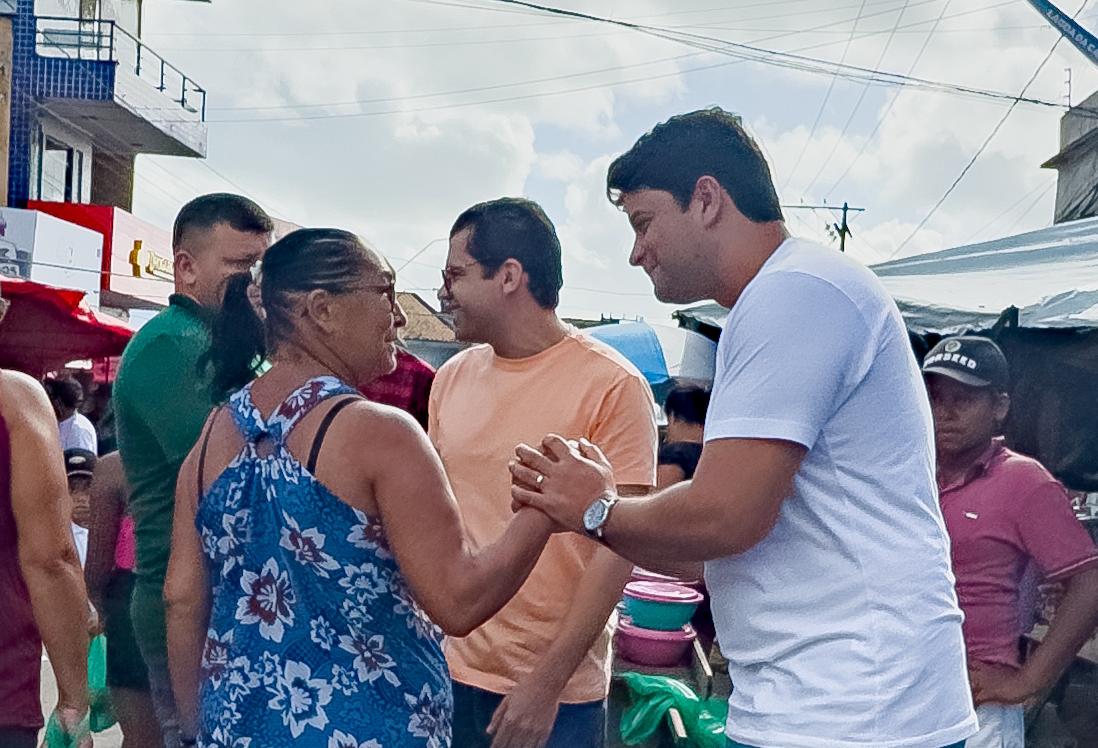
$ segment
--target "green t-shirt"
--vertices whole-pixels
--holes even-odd
[[[141,646],[151,652],[166,652],[163,588],[170,551],[175,488],[180,466],[199,437],[203,425],[213,406],[209,375],[199,372],[198,363],[210,346],[210,313],[188,297],[176,294],[170,297],[169,307],[145,324],[128,344],[123,356],[113,390],[120,456],[131,488],[130,506],[135,525],[137,578],[133,598],[133,623]]]

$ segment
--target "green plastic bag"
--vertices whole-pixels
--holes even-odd
[[[81,744],[91,739],[88,715],[85,715],[81,721],[67,731],[62,727],[55,710],[47,722],[44,742],[45,748],[80,748]]]
[[[687,733],[687,744],[693,748],[724,748],[726,741],[724,734],[727,704],[722,701],[712,699],[704,701],[686,684],[674,678],[633,673],[623,673],[622,678],[630,691],[632,704],[622,713],[620,727],[622,742],[626,745],[637,745],[648,739],[658,730],[667,717],[669,709],[674,708],[678,710]]]
[[[102,634],[93,638],[89,644],[87,665],[90,706],[89,712],[79,725],[67,731],[62,727],[54,711],[47,724],[44,742],[46,748],[77,748],[90,732],[100,732],[110,728],[117,721],[110,703],[107,681],[106,648],[106,639]]]
[[[88,682],[90,702],[90,728],[92,732],[100,732],[110,728],[117,722],[111,705],[107,683],[107,671],[106,656],[107,640],[102,634],[92,639],[89,646],[88,665]]]

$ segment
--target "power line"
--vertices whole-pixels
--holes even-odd
[[[904,241],[891,253],[887,259],[891,259],[897,255],[926,224],[953,192],[968,173],[985,150],[1004,125],[1025,93],[1034,82],[1044,67],[1053,55],[1056,49],[1064,37],[1062,35],[1057,37],[1047,53],[1021,90],[1018,100],[1012,103],[956,178],[927,214]],[[1082,11],[1090,0],[1084,0],[1076,14]]]
[[[265,37],[305,37],[369,35],[453,32],[541,27],[567,24],[569,19],[543,18],[539,21],[533,22],[485,25],[481,24],[458,26],[422,27],[386,29],[322,31],[305,31],[287,32],[283,31],[261,32],[210,32],[205,30],[176,32],[171,31],[145,32],[143,38],[154,37],[246,38]],[[772,8],[778,6],[799,4],[813,0],[764,0],[741,5],[725,5],[710,8],[647,14],[636,17],[641,19],[662,18],[687,15],[693,15],[732,10],[738,11],[758,7]],[[800,14],[816,12],[820,11],[801,11]],[[748,18],[747,20],[759,20],[756,18]]]
[[[833,158],[839,146],[849,129],[870,89],[870,85],[866,82],[863,86],[859,96],[830,152],[810,182],[804,193],[809,194]],[[904,6],[900,9],[891,32],[888,37],[878,58],[875,67],[881,67],[895,37],[905,12],[909,8],[909,3],[905,2]]]
[[[210,121],[211,123],[234,124],[269,122],[289,122],[326,119],[350,119],[443,110],[497,103],[507,103],[650,81],[703,70],[713,69],[743,62],[754,62],[819,74],[835,75],[838,67],[840,76],[850,80],[893,86],[904,86],[961,96],[1022,103],[1059,109],[1065,108],[1062,102],[1044,100],[1032,97],[1019,97],[1008,93],[925,79],[850,65],[844,65],[796,54],[757,48],[748,45],[717,39],[713,40],[720,46],[707,46],[699,42],[672,36],[656,35],[662,38],[680,42],[696,48],[736,58],[735,61],[691,68],[664,74],[544,92],[413,108],[392,109],[367,112],[341,113],[290,117],[223,119]],[[1082,114],[1098,115],[1098,110],[1085,110],[1077,107],[1075,111]],[[831,42],[811,46],[811,48],[830,46]],[[749,52],[734,52],[727,47]],[[692,34],[688,37],[710,38]],[[624,23],[608,19],[608,23]],[[501,2],[517,0],[495,0]]]
[[[1041,193],[1037,195],[1031,203],[1026,209],[1005,231],[1008,236],[1020,222],[1021,223],[1040,202],[1051,189],[1057,184],[1055,180],[1047,185]]]
[[[210,107],[210,111],[279,111],[347,106],[356,106],[440,97],[495,90],[534,84],[552,82],[608,72],[614,72],[667,62],[673,62],[703,56],[707,51],[700,51],[643,62],[513,82],[420,94],[392,97],[312,103],[233,107]],[[826,29],[843,24],[854,19],[846,19],[841,21],[826,23],[807,29],[786,32],[756,39],[749,43],[755,44]],[[951,15],[945,18],[954,18],[994,9],[1014,1],[1007,1]],[[795,52],[815,50],[830,46],[836,42],[824,42],[797,48]],[[927,20],[913,22],[900,27],[902,29],[914,29],[932,21]],[[712,68],[707,66],[702,68],[690,68],[672,73],[665,77]],[[267,118],[233,120],[212,120],[212,122],[232,122],[263,121]],[[882,32],[870,32],[857,35],[859,39],[875,36]],[[909,6],[914,7],[936,0],[923,0]],[[569,89],[561,94],[590,89],[586,87],[582,89]],[[603,84],[608,87],[618,85],[617,81]],[[299,118],[293,117],[276,121],[292,121]],[[655,78],[643,78],[636,80],[646,82]],[[720,65],[739,64],[740,60]],[[363,113],[350,113],[361,117]]]
[[[517,43],[607,36],[625,31],[620,30],[581,34],[499,38],[489,39],[461,39],[444,41],[362,45],[314,46],[316,45],[294,47],[276,46],[242,47],[231,46],[197,47],[193,46],[179,47],[161,47],[160,52],[237,52],[260,51],[287,52],[314,51],[353,51],[383,49],[439,48]],[[754,21],[777,20],[847,9],[860,6],[854,5],[821,8],[816,10],[789,12],[764,16],[738,17],[737,23]],[[788,32],[788,29],[768,29],[753,27],[732,27],[715,25],[678,24],[666,27],[670,29],[710,28],[732,31],[755,32]],[[314,38],[318,36],[363,33],[372,32],[331,32],[327,34],[289,34],[284,36]],[[865,6],[893,4],[899,0],[866,0],[860,5]],[[894,12],[893,8],[865,16],[869,18]],[[462,27],[468,30],[492,29],[498,27]],[[576,23],[576,20],[559,19],[558,23]],[[548,23],[534,24],[521,24],[518,26],[544,26]],[[791,30],[795,33],[804,33],[808,30]],[[248,33],[235,36],[253,36]]]
[[[787,173],[782,186],[783,192],[798,169],[803,158],[818,128],[823,116],[837,80],[839,71],[837,67],[831,78],[824,96],[819,107],[808,137],[803,144],[800,152]],[[844,64],[846,60],[857,31],[857,27],[865,8],[865,1],[863,0],[858,12],[858,16],[854,20],[840,59],[840,65]],[[865,84],[867,88],[869,84]]]
[[[403,270],[409,265],[414,263],[418,258],[432,246],[437,243],[442,241],[446,241],[449,237],[440,237],[431,240],[409,258],[405,259],[403,264],[394,271],[398,273]]]
[[[902,92],[902,88],[896,91],[886,108],[877,121],[873,129],[865,139],[855,157],[849,161],[845,170],[826,192],[831,195],[847,176],[864,154],[869,145],[874,139],[894,107]],[[909,75],[913,73],[922,58],[941,22],[945,16],[945,12],[952,0],[946,0],[908,70]]]
[[[836,73],[849,80],[860,80],[885,85],[904,85],[956,94],[1009,101],[1017,101],[1063,109],[1063,104],[1024,96],[1019,96],[947,82],[936,81],[892,72],[839,63],[787,52],[782,52],[703,35],[678,32],[664,28],[627,22],[520,0],[492,0],[493,2],[537,9],[544,12],[582,18],[597,22],[623,26],[645,34],[724,54],[745,60],[813,73],[832,75]]]
[[[971,234],[962,243],[962,245],[970,244],[973,240],[980,236],[1000,220],[1009,214],[1026,200],[1033,196],[1037,192],[1042,190],[1042,196],[1050,187],[1055,185],[1057,180],[1054,176],[1049,184],[1038,184],[993,218]]]
[[[133,179],[143,179],[171,199],[178,200],[178,198],[170,194],[162,187],[139,172],[136,167],[136,161],[132,172],[126,173],[101,160],[100,165],[122,180]],[[92,135],[83,127],[71,119],[58,114],[49,109],[46,105],[30,98],[31,104],[46,112],[52,117],[64,123],[69,127],[81,133],[93,143],[99,138]],[[203,157],[197,161],[204,167],[245,195],[252,194],[234,181],[212,167]],[[134,107],[140,116],[152,124],[172,123],[176,120],[162,119],[158,120],[146,114],[147,111],[163,110],[163,107]],[[110,128],[104,128],[101,133],[115,142],[119,153],[130,153],[129,149],[121,139],[110,132]],[[107,85],[96,76],[87,76],[96,85],[102,95],[111,95]],[[61,49],[67,59],[74,59],[68,50]],[[173,209],[179,207],[177,203],[172,205]],[[169,173],[173,179],[180,180]]]
[[[559,81],[603,73],[639,68],[666,62],[676,62],[706,55],[707,51],[699,51],[638,63],[634,63],[572,73],[513,82],[423,94],[334,102],[310,103],[295,105],[282,104],[276,105],[236,107],[211,107],[209,111],[258,111],[355,106],[448,96],[510,88],[526,85]],[[810,32],[826,30],[854,19],[845,19],[839,21],[824,23],[811,28],[785,31],[753,40],[752,44],[762,43]],[[806,51],[829,46],[834,42],[825,42],[800,48],[795,51]],[[677,71],[671,75],[700,70],[696,68]],[[914,5],[927,4],[936,0],[922,0]],[[865,33],[858,38],[874,35]],[[738,61],[721,65],[739,64]],[[612,81],[604,85],[617,85]],[[651,78],[638,79],[646,82]],[[707,66],[699,69],[711,69]]]

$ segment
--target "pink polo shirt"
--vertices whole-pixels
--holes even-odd
[[[956,589],[965,618],[963,627],[969,662],[1020,667],[1018,640],[1031,621],[1031,612],[1023,609],[1025,602],[1033,600],[1025,591],[1024,577],[1032,561],[1047,582],[1063,580],[1089,568],[1098,567],[1098,550],[1073,512],[1067,491],[1038,461],[1008,450],[998,438],[960,481],[948,486],[939,485],[941,508],[951,540]]]

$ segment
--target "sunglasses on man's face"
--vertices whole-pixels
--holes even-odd
[[[441,272],[443,287],[447,293],[451,293],[454,280],[467,274],[467,269],[478,264],[478,260],[472,260],[467,263],[460,265],[444,267]]]

